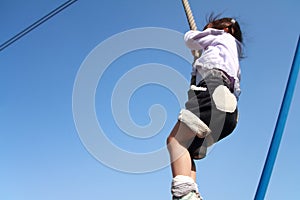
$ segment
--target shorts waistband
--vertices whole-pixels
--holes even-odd
[[[227,74],[225,71],[217,68],[214,68],[209,70],[203,74],[203,81],[205,81],[205,79],[209,78],[209,76],[217,77],[215,76],[217,76],[221,77],[226,85],[228,85],[229,88],[231,92],[234,92],[234,87],[235,79]],[[200,83],[201,84],[202,80]]]

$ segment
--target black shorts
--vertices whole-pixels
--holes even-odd
[[[188,100],[185,105],[186,109],[190,111],[201,119],[211,130],[211,134],[204,138],[200,138],[196,136],[191,144],[188,149],[190,154],[193,159],[200,159],[206,156],[206,151],[207,147],[220,140],[232,133],[237,124],[238,112],[237,106],[233,112],[225,112],[218,109],[212,97],[213,93],[218,86],[223,85],[227,87],[233,93],[232,83],[226,74],[222,71],[215,69],[209,71],[209,74],[196,86],[206,88],[208,89],[206,91],[202,91],[188,90]]]

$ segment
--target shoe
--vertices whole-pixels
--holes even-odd
[[[176,197],[174,195],[172,200],[203,200],[200,196],[199,194],[194,191],[191,192],[186,195],[181,197]]]

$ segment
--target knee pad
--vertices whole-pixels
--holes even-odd
[[[235,110],[237,106],[237,100],[234,94],[231,93],[229,89],[225,86],[223,85],[219,85],[214,91],[212,95],[212,98],[215,104],[217,109],[221,111],[226,112],[233,113]]]
[[[180,112],[179,117],[178,115],[178,120],[182,122],[190,128],[198,137],[203,138],[210,134],[211,132],[210,128],[200,119],[194,114],[188,110],[184,109],[183,108]]]

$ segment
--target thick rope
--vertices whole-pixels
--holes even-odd
[[[189,26],[191,30],[197,30],[197,27],[192,13],[188,0],[182,0],[182,2],[186,15],[186,16],[188,20]]]
[[[191,10],[188,0],[182,0],[182,2],[186,15],[189,25],[190,29],[193,30],[197,30],[197,27]],[[194,61],[200,57],[201,56],[201,52],[199,51],[192,51],[194,57]],[[191,85],[196,85],[196,77],[195,75],[191,77]]]

